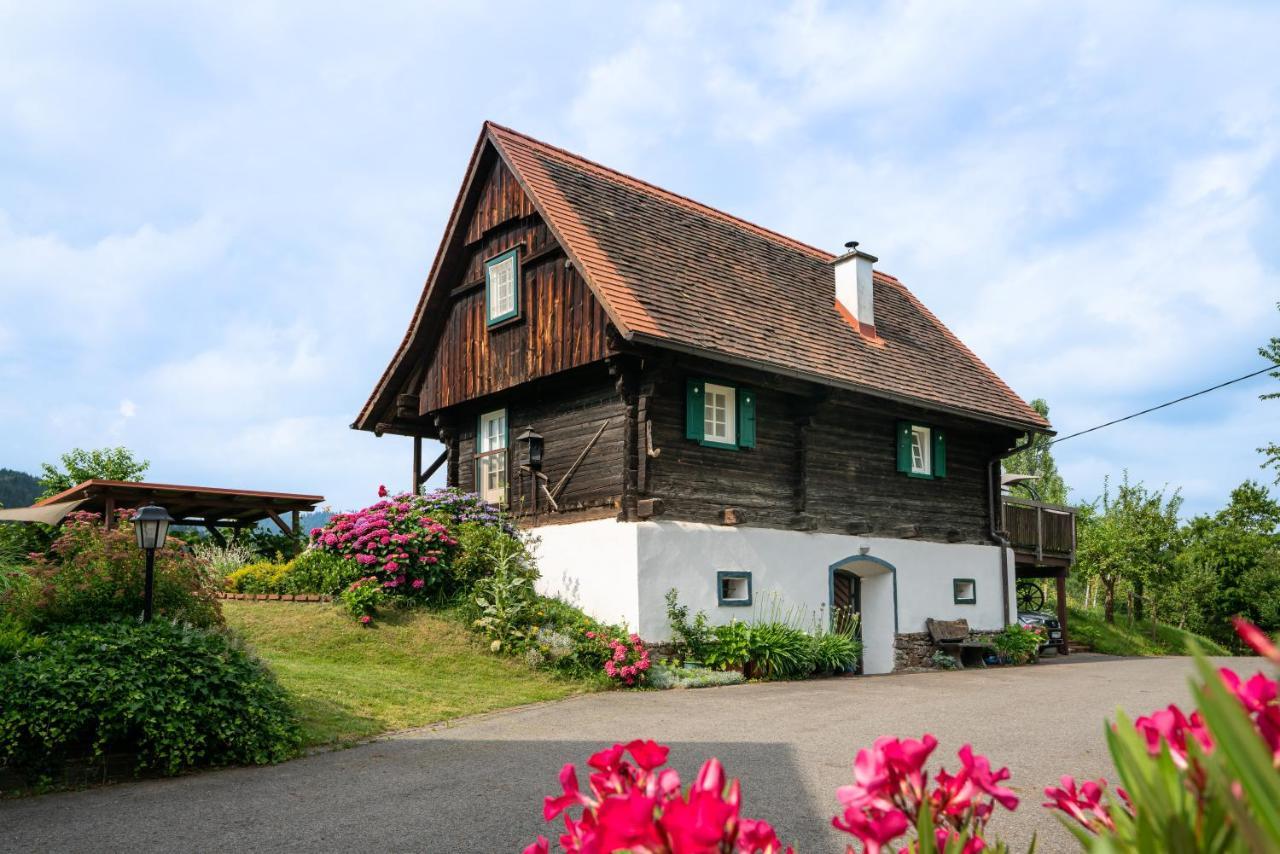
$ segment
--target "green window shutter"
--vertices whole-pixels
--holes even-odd
[[[909,422],[901,421],[897,423],[897,471],[910,474],[912,467],[912,426]]]
[[[704,384],[702,380],[690,378],[687,382],[686,405],[686,438],[698,441],[702,441],[704,437]]]
[[[937,478],[946,477],[946,445],[944,432],[935,427],[931,432],[932,475]]]
[[[756,393],[752,390],[739,387],[737,391],[738,403],[738,446],[745,448],[754,448],[756,443]]]

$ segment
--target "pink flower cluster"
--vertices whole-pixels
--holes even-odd
[[[387,498],[385,487],[380,487],[379,493],[384,499],[357,512],[334,514],[323,527],[313,529],[310,534],[314,547],[332,552],[357,563],[379,581],[388,593],[405,594],[431,592],[441,580],[441,573],[457,543],[445,526],[430,518],[422,498],[406,493]]]
[[[965,854],[985,850],[983,833],[997,803],[1011,811],[1019,804],[1015,794],[1001,784],[1011,776],[1007,768],[993,771],[987,758],[974,753],[969,745],[964,745],[958,753],[962,768],[953,775],[940,768],[934,776],[932,790],[924,766],[938,742],[930,733],[917,740],[882,737],[869,749],[859,750],[854,763],[854,783],[836,790],[843,812],[832,820],[835,827],[861,840],[866,854],[876,854],[919,822],[921,812],[928,809],[940,848],[956,843]]]
[[[1205,757],[1214,751],[1214,742],[1199,711],[1187,715],[1175,704],[1134,720],[1134,727],[1143,736],[1150,756],[1159,756],[1166,747],[1171,760],[1185,775],[1185,781],[1203,802],[1208,795],[1209,782],[1205,770],[1195,758],[1196,752]],[[1252,721],[1259,736],[1271,751],[1275,766],[1280,768],[1280,684],[1260,672],[1246,681],[1229,668],[1221,668],[1218,673],[1223,683],[1234,695]],[[1059,787],[1046,787],[1047,807],[1061,811],[1093,833],[1116,830],[1114,818],[1101,801],[1107,785],[1106,780],[1086,781],[1078,786],[1071,776],[1063,776]],[[1260,655],[1280,666],[1280,651],[1266,634],[1249,622],[1237,618],[1234,625],[1239,636]],[[1116,788],[1123,805],[1119,807],[1132,815],[1135,811],[1128,795],[1122,788]]]
[[[560,772],[561,794],[544,799],[544,819],[550,822],[562,814],[565,830],[558,840],[565,854],[604,854],[617,851],[631,851],[658,854],[780,854],[784,849],[768,822],[740,816],[741,790],[737,780],[727,781],[721,764],[715,758],[706,761],[686,796],[676,770],[663,767],[670,749],[655,742],[636,740],[625,745],[616,744],[589,757],[589,790],[581,791],[574,764],[566,764]],[[547,839],[541,836],[524,850],[524,854],[547,854],[551,848]],[[574,819],[568,810],[582,807],[581,817]],[[633,762],[624,759],[629,752]]]
[[[607,654],[603,669],[607,676],[627,686],[634,686],[643,680],[651,665],[648,648],[637,634],[630,634],[626,640],[615,638],[608,638],[597,632],[589,630],[584,633],[588,639],[604,646]]]

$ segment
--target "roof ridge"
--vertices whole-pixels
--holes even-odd
[[[484,126],[515,136],[520,139],[588,167],[604,175],[622,179],[676,203],[694,212],[747,228],[761,236],[829,262],[838,256],[807,243],[693,199],[616,169],[607,166],[559,146],[551,144],[487,119]]]

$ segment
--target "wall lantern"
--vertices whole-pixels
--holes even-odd
[[[530,427],[517,437],[516,441],[522,443],[523,449],[521,463],[536,471],[541,469],[543,460],[544,439]]]
[[[166,539],[169,526],[174,520],[163,507],[148,505],[137,509],[132,520],[135,530],[137,544],[146,553],[144,600],[143,621],[148,622],[152,619],[154,583],[154,554],[156,549],[162,547]]]

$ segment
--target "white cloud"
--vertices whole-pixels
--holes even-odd
[[[118,411],[120,415],[125,418],[131,418],[137,415],[137,407],[135,403],[127,399],[121,401]]]

